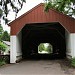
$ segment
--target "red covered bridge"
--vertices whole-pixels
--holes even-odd
[[[9,24],[10,28],[11,26],[11,43],[10,58],[10,62],[12,63],[16,63],[16,60],[18,60],[25,57],[30,54],[30,50],[35,50],[37,54],[38,45],[43,42],[46,43],[51,43],[53,46],[53,51],[54,53],[57,48],[58,50],[59,48],[61,57],[66,57],[71,58],[75,57],[75,45],[74,47],[75,41],[75,19],[72,18],[68,16],[53,9],[50,9],[49,12],[45,12],[44,9],[44,3],[43,5],[42,3],[38,5],[33,8],[29,11],[24,14],[15,20],[10,23]]]

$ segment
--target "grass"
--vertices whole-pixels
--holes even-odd
[[[71,60],[71,64],[74,68],[75,66],[75,58],[72,58]]]
[[[0,60],[0,66],[7,64],[6,63],[3,57],[1,57]]]
[[[6,64],[4,60],[2,61],[0,61],[0,66],[2,66]]]

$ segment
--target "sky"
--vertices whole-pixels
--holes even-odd
[[[43,3],[44,0],[26,0],[26,2],[23,6],[23,7],[19,12],[17,15],[18,18],[20,16],[31,9],[37,5],[41,3]],[[12,22],[15,18],[15,16],[13,12],[9,13],[8,19],[9,18]],[[10,26],[9,28],[6,24],[5,26],[3,22],[2,23],[3,29],[9,32],[10,34]]]

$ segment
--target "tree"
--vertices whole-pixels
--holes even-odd
[[[23,6],[23,2],[24,4],[25,0],[0,0],[0,18],[1,18],[6,22],[4,23],[8,23],[8,21],[9,21],[7,17],[10,11],[13,10],[13,12],[17,13],[16,14],[17,17],[17,14],[21,9]],[[11,9],[10,10],[10,8],[11,8]]]
[[[49,43],[41,43],[39,46],[39,52],[45,51],[44,52],[52,53],[53,52],[53,48],[51,44]]]
[[[61,12],[63,12],[63,13],[73,17],[74,15],[75,17],[75,0],[45,0],[45,11],[47,11],[51,8],[55,9]]]
[[[10,36],[7,31],[4,31],[1,38],[2,41],[10,41]]]
[[[42,42],[39,46],[39,51],[41,52],[45,50],[44,44]]]
[[[6,46],[6,45],[1,42],[0,43],[0,51],[6,52],[5,51],[7,47]]]
[[[0,23],[0,34],[1,36],[3,32],[3,28]]]
[[[52,45],[50,43],[47,48],[46,49],[46,50],[48,53],[52,53],[53,51]]]
[[[1,42],[1,37],[3,33],[3,28],[0,23],[0,40]]]
[[[10,41],[10,36],[7,31],[4,31],[2,25],[0,23],[0,41],[4,41],[2,40],[6,41]]]

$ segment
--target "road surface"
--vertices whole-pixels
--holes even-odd
[[[19,63],[13,64],[11,64],[7,65],[0,68],[0,75],[75,75],[75,69],[74,68],[70,68],[66,65],[64,64],[64,60],[26,60]]]

